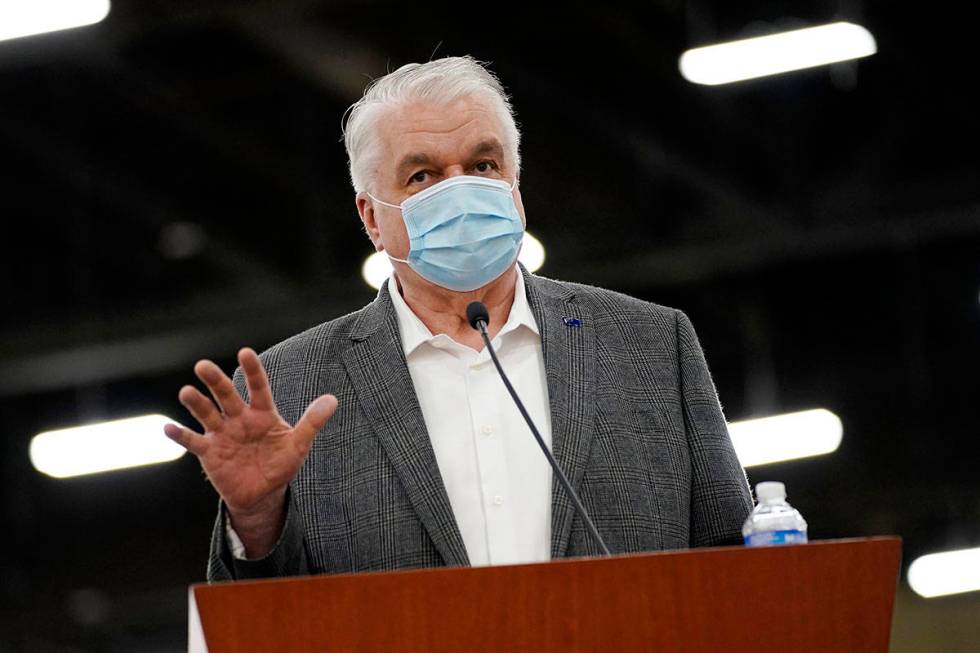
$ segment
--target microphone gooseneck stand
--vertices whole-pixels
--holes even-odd
[[[485,306],[480,302],[472,302],[466,307],[467,319],[471,327],[479,331],[495,366],[504,384],[543,452],[580,517],[586,525],[592,537],[605,555],[611,555],[611,553],[585,509],[566,476],[548,448],[526,409],[505,373],[498,359],[487,332],[487,326],[489,322],[489,314]]]

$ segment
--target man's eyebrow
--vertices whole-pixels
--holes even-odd
[[[503,145],[496,139],[482,141],[475,146],[471,152],[471,156],[475,157],[488,154],[492,154],[502,159],[504,154]]]
[[[400,160],[396,168],[396,173],[399,178],[403,177],[408,173],[410,169],[420,165],[430,165],[432,161],[431,157],[424,153],[409,153]]]
[[[396,174],[398,178],[405,177],[415,166],[429,166],[433,164],[433,159],[424,152],[408,153],[403,156],[396,167]],[[470,153],[470,158],[475,158],[486,155],[493,155],[500,159],[504,159],[504,150],[502,145],[499,140],[493,139],[488,139],[480,142],[474,146]]]

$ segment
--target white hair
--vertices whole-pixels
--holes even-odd
[[[379,165],[378,123],[385,110],[411,99],[422,98],[448,103],[459,98],[476,94],[487,96],[504,130],[504,149],[511,155],[515,171],[520,170],[520,134],[508,96],[497,77],[480,62],[468,56],[443,58],[420,64],[408,64],[372,82],[366,89],[363,97],[348,108],[346,123],[343,128],[345,146],[348,154],[351,181],[356,193],[366,190],[375,183],[374,176]]]

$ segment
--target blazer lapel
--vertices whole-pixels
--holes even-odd
[[[595,407],[595,352],[594,331],[591,316],[583,306],[571,302],[574,295],[571,291],[530,274],[522,267],[530,306],[540,329],[547,379],[552,427],[552,453],[577,493],[590,455]],[[552,487],[551,553],[553,560],[565,556],[575,509],[556,477]]]
[[[343,362],[354,387],[360,405],[382,445],[422,523],[448,566],[469,565],[465,546],[453,513],[418,402],[400,341],[396,316],[385,284],[374,302],[353,328],[351,338],[355,341],[343,356]]]

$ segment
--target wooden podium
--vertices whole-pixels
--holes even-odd
[[[229,652],[353,651],[456,652],[488,651],[729,652],[791,651],[795,653],[887,653],[900,556],[899,538],[869,538],[766,548],[733,547],[554,561],[549,563],[495,567],[438,569],[309,577],[192,586],[190,590],[190,651]]]

